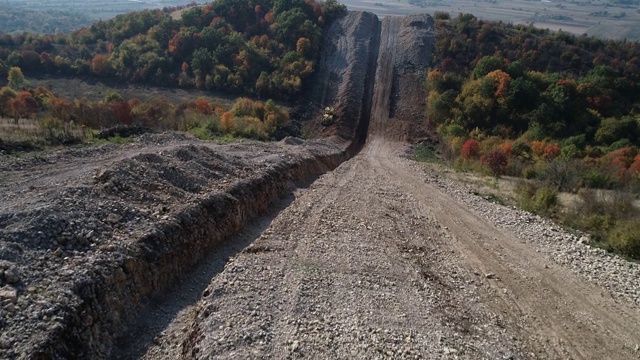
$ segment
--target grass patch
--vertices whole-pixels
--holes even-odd
[[[634,219],[635,220],[620,221],[607,236],[607,242],[613,249],[634,259],[640,259],[640,220]]]
[[[557,190],[555,188],[547,186],[540,186],[532,182],[524,182],[516,187],[517,201],[518,205],[523,209],[533,213],[548,216],[552,216],[557,212],[558,204]]]
[[[419,143],[414,146],[413,151],[413,155],[412,157],[415,161],[433,163],[440,163],[441,161],[438,155],[437,151],[433,145],[428,145],[423,143]]]
[[[119,134],[117,134],[113,136],[106,139],[109,142],[120,145],[129,143],[133,142],[133,137],[128,137],[122,136]]]
[[[0,150],[8,153],[40,150],[45,147],[49,146],[70,145],[78,144],[87,140],[90,136],[90,131],[84,127],[78,126],[72,123],[64,123],[56,119],[49,117],[44,117],[37,119],[20,119],[17,123],[12,119],[0,119]]]

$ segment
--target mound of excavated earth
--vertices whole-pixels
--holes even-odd
[[[175,138],[169,135],[151,135],[140,138],[132,144],[107,150],[100,148],[77,154],[71,150],[13,163],[3,162],[4,184],[0,191],[3,201],[0,205],[0,295],[3,305],[1,318],[0,358],[24,357],[28,354],[44,357],[99,358],[109,354],[112,338],[124,329],[142,303],[162,291],[198,260],[200,255],[245,226],[248,221],[265,210],[297,181],[306,181],[336,166],[347,157],[336,143],[287,140],[277,144],[249,143],[222,146],[206,144],[190,138]]]
[[[177,134],[145,135],[126,145],[93,146],[19,158],[0,157],[0,359],[261,359],[265,358],[360,359],[636,359],[640,356],[640,266],[588,246],[548,221],[518,210],[489,203],[459,184],[406,158],[407,142],[424,124],[425,89],[422,85],[433,47],[433,20],[429,15],[378,18],[368,13],[350,13],[329,28],[310,112],[321,116],[324,105],[335,107],[338,121],[326,129],[312,123],[310,132],[322,140],[286,139],[278,143],[210,144]]]

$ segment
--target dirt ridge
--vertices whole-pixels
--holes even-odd
[[[133,242],[133,246],[125,248],[119,261],[88,265],[92,268],[103,268],[99,274],[75,284],[72,291],[80,296],[80,303],[77,308],[70,311],[69,324],[56,335],[51,335],[45,343],[38,344],[33,351],[35,358],[47,358],[61,356],[79,358],[99,358],[108,356],[113,335],[120,332],[135,313],[136,306],[151,296],[160,293],[170,284],[176,281],[183,272],[199,260],[198,254],[203,254],[246,226],[249,220],[262,213],[295,182],[307,181],[334,168],[346,158],[346,153],[339,152],[332,154],[308,157],[274,165],[265,174],[237,182],[226,191],[205,196],[196,203],[175,213],[156,230]]]

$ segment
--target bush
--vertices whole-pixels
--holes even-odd
[[[616,188],[619,184],[616,169],[610,165],[604,164],[606,165],[595,166],[591,166],[587,167],[583,173],[581,181],[585,187],[591,188],[608,189],[612,189]]]
[[[433,145],[423,144],[425,143],[420,143],[415,145],[413,155],[413,159],[417,161],[424,162],[430,162],[437,161],[438,157],[437,152]]]
[[[577,214],[582,216],[590,214],[606,215],[610,215],[616,218],[625,218],[632,214],[634,210],[633,204],[635,197],[632,193],[621,191],[607,191],[587,189],[581,189],[578,193],[580,199],[580,203],[577,210]]]
[[[541,175],[541,178],[545,180],[548,184],[553,186],[562,191],[574,191],[578,184],[580,166],[578,162],[574,161],[557,160],[557,159],[550,162],[544,171]]]
[[[504,174],[506,170],[508,163],[508,158],[503,152],[499,151],[492,151],[483,158],[483,164],[487,166],[493,175],[497,177]]]
[[[521,172],[521,176],[525,178],[526,179],[535,179],[538,175],[536,168],[533,166],[526,166]]]
[[[530,168],[528,162],[524,161],[520,158],[513,158],[509,160],[509,161],[505,171],[505,174],[509,176],[518,177],[524,176],[526,178],[524,174],[526,170]]]
[[[534,208],[539,211],[543,212],[547,212],[552,210],[556,206],[558,202],[557,197],[557,192],[554,188],[548,187],[540,187],[535,193],[532,199]]]
[[[525,142],[521,141],[515,141],[513,144],[511,151],[513,156],[519,157],[524,159],[527,160],[531,159],[532,152],[532,148]]]
[[[628,220],[630,221],[619,222],[607,236],[607,243],[614,249],[625,255],[629,256],[636,259],[640,259],[640,220]]]
[[[516,192],[518,195],[518,204],[523,209],[534,213],[546,215],[553,213],[557,206],[558,202],[556,189],[551,187],[545,186],[540,187],[534,183],[526,182],[527,183],[522,183],[516,188]]]
[[[466,159],[476,158],[479,155],[480,151],[480,145],[478,141],[474,139],[471,138],[466,141],[463,145],[461,149],[461,155]]]
[[[561,148],[556,144],[549,144],[545,146],[544,151],[544,157],[550,159],[554,159],[558,157],[561,153]]]
[[[466,136],[467,133],[465,129],[461,126],[457,124],[453,124],[446,126],[444,129],[445,134],[443,134],[444,136],[451,137],[462,137]]]

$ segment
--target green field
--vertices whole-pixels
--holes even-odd
[[[104,19],[111,18],[119,14],[146,9],[153,9],[174,6],[180,6],[188,4],[193,0],[118,0],[106,1],[88,0],[84,1],[72,0],[68,1],[56,0],[24,1],[13,1],[0,1],[1,6],[7,6],[37,11],[62,11],[77,12],[95,19]]]
[[[495,20],[518,24],[532,24],[537,27],[555,30],[561,30],[580,35],[585,34],[603,38],[636,40],[640,39],[640,8],[639,4],[623,5],[615,1],[610,2],[597,0],[588,1],[576,0],[572,1],[490,0],[479,1],[465,0],[343,0],[350,10],[371,11],[380,16],[413,14],[420,13],[433,13],[437,11],[449,12],[453,15],[460,13],[471,13],[484,20]],[[93,19],[107,19],[122,13],[133,11],[174,6],[182,6],[192,2],[192,0],[115,0],[107,2],[94,0],[82,1],[73,0],[7,1],[0,0],[0,6],[11,7],[40,12],[63,11],[78,13]]]
[[[580,35],[585,34],[603,38],[636,40],[640,38],[640,5],[617,5],[602,1],[564,1],[488,0],[484,1],[454,0],[343,0],[350,10],[372,11],[379,15],[403,15],[428,12],[432,14],[437,11],[447,12],[453,15],[460,13],[471,13],[480,19],[500,21],[517,24],[532,24],[537,27],[555,30],[561,30]]]

